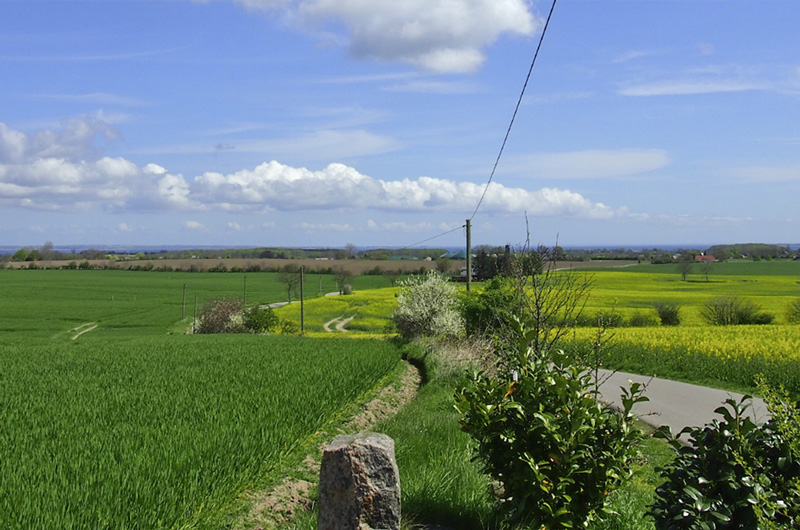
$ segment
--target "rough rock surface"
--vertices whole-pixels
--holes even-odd
[[[339,436],[326,448],[323,454],[320,476],[318,501],[319,507],[318,530],[400,530],[400,484],[394,449],[394,440],[383,434],[367,432],[349,436]]]

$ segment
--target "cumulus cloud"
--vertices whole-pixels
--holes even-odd
[[[120,211],[165,210],[174,211],[369,211],[410,213],[435,212],[463,214],[472,210],[484,193],[484,183],[461,182],[424,176],[399,180],[383,180],[362,174],[352,167],[335,162],[318,171],[288,166],[274,161],[232,173],[207,172],[190,179],[152,162],[141,167],[126,159],[109,157],[89,158],[95,150],[82,139],[92,136],[91,131],[106,131],[104,127],[89,121],[85,123],[70,123],[62,130],[49,130],[27,135],[0,123],[0,203],[29,208],[69,209],[79,205],[85,208],[96,207]],[[551,216],[567,215],[593,219],[615,217],[623,212],[592,201],[575,192],[553,188],[532,191],[493,183],[486,191],[482,204],[482,212],[499,214],[526,212],[530,215]],[[652,157],[646,153],[619,168],[609,162],[615,171],[643,170],[664,161],[657,151]],[[325,229],[348,231],[351,227],[342,223]],[[400,225],[383,227],[388,230],[403,231],[409,227]],[[203,225],[187,223],[186,228],[197,229]],[[596,161],[605,157],[596,155],[588,157]],[[564,163],[558,156],[551,163]],[[240,228],[231,223],[232,230]]]
[[[196,178],[191,186],[193,199],[201,203],[225,208],[252,209],[269,208],[282,211],[303,210],[367,209],[404,212],[464,212],[475,206],[485,190],[483,184],[447,180],[428,177],[390,181],[376,179],[362,174],[353,168],[342,164],[331,164],[319,171],[291,167],[274,161],[257,166],[252,170],[244,170],[231,174],[207,173]],[[482,209],[491,213],[528,212],[533,215],[580,215],[593,218],[608,217],[616,214],[602,203],[594,203],[575,192],[550,188],[533,191],[493,184],[488,188]]]
[[[182,176],[170,174],[166,169],[155,164],[148,164],[143,169],[125,158],[100,156],[95,144],[97,137],[115,141],[120,135],[115,129],[103,121],[94,117],[83,117],[63,121],[60,129],[42,129],[30,134],[15,130],[0,122],[0,199],[1,203],[28,207],[54,209],[100,204],[106,208],[136,207],[141,208],[176,207],[191,208],[188,185]]]
[[[278,10],[287,18],[336,42],[343,42],[354,57],[386,61],[411,63],[421,68],[437,72],[472,72],[479,68],[485,59],[483,49],[504,34],[531,35],[540,23],[531,13],[526,0],[406,0],[394,2],[365,2],[361,0],[233,0],[249,9]],[[345,36],[335,32],[338,28],[344,28]]]

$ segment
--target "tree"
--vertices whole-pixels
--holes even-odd
[[[693,256],[687,252],[683,252],[678,261],[678,271],[682,278],[682,281],[687,281],[687,276],[691,273],[693,264]]]
[[[701,270],[705,277],[707,283],[708,281],[709,283],[709,276],[713,267],[712,262],[708,260],[704,260],[701,264]]]
[[[352,277],[353,276],[351,272],[343,267],[338,267],[333,270],[334,279],[338,289],[340,295],[344,294],[345,290],[345,286]]]
[[[28,253],[29,253],[27,249],[23,248],[21,248],[12,255],[11,260],[12,261],[26,261],[27,259]]]
[[[392,319],[403,338],[410,339],[421,337],[457,337],[462,333],[464,326],[461,316],[458,311],[458,302],[456,296],[456,287],[436,271],[429,271],[423,276],[413,276],[400,282],[401,290],[397,297],[397,307]]]
[[[435,262],[436,266],[436,270],[441,274],[447,274],[450,272],[452,265],[450,258],[444,256],[439,258]]]
[[[287,299],[290,304],[292,301],[292,296],[293,292],[297,297],[297,288],[300,282],[300,271],[298,266],[294,264],[288,264],[283,267],[281,271],[278,275],[278,281],[285,284],[287,289]]]
[[[42,260],[46,261],[55,259],[57,254],[51,241],[46,241],[39,250],[39,254]]]

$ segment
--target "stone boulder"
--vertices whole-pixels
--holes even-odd
[[[320,474],[318,501],[319,505],[318,530],[400,530],[400,485],[393,440],[384,434],[367,432],[349,436],[339,436],[324,450]]]

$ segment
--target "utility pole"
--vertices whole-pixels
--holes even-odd
[[[301,334],[304,334],[304,266],[301,266],[300,271],[300,298],[301,320]]]
[[[471,220],[467,218],[466,223],[466,262],[467,284],[467,292],[471,291],[472,275],[471,243]]]

